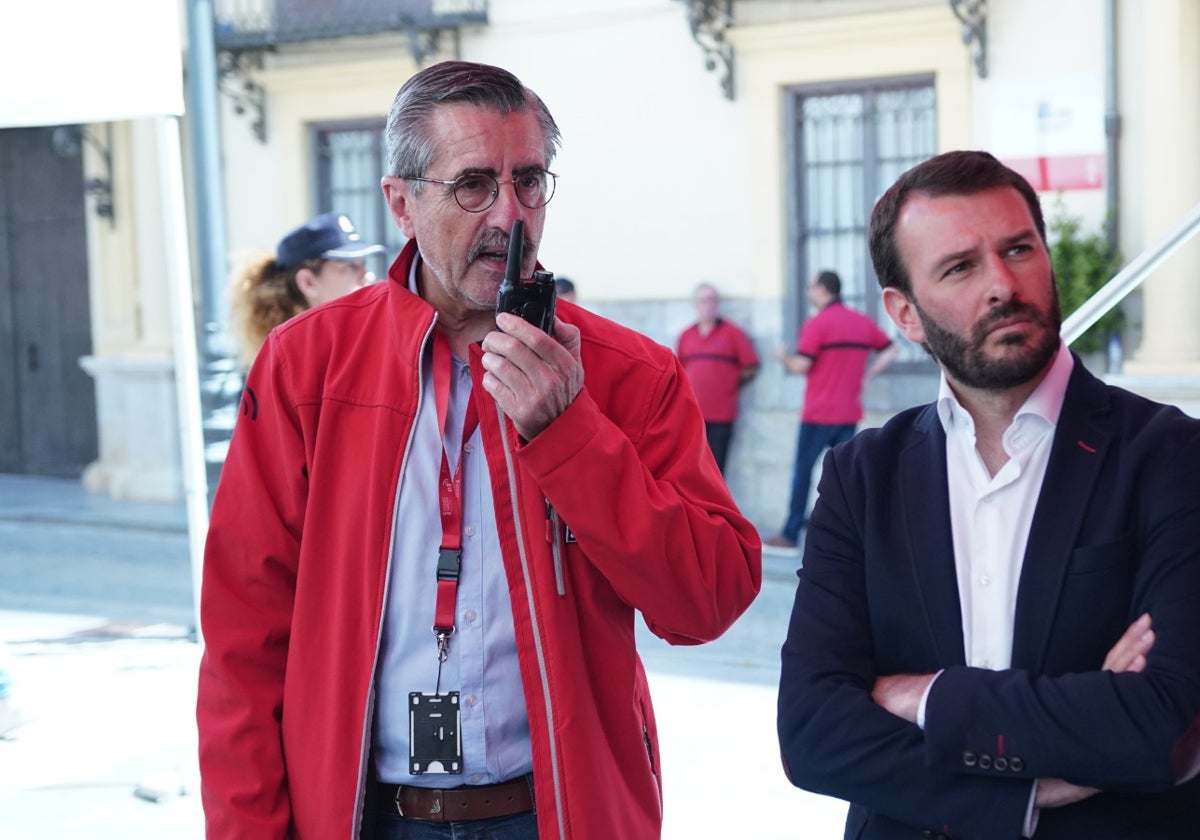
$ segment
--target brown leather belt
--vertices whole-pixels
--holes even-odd
[[[402,817],[440,823],[446,822],[490,819],[527,812],[534,809],[534,803],[532,775],[526,775],[509,781],[490,785],[468,786],[445,789],[433,789],[385,783],[378,783],[378,801],[381,807]]]

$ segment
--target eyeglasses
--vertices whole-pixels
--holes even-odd
[[[518,174],[511,181],[500,181],[485,172],[469,173],[452,180],[408,176],[404,180],[441,184],[449,186],[458,205],[467,212],[476,213],[487,211],[497,199],[501,185],[512,183],[518,202],[530,209],[537,209],[546,205],[554,195],[557,175],[541,168]]]

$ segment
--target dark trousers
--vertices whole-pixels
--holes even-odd
[[[783,536],[794,542],[798,541],[800,531],[805,525],[813,469],[825,450],[849,440],[855,433],[856,425],[831,425],[802,422],[799,429],[788,516],[782,531]]]
[[[461,822],[438,823],[402,818],[398,816],[383,814],[377,816],[372,840],[538,840],[536,813],[530,812],[492,819]]]
[[[724,474],[727,455],[733,431],[733,422],[724,423],[710,422],[705,421],[707,440],[720,471]]]

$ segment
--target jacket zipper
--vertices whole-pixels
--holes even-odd
[[[658,781],[659,775],[659,768],[654,766],[654,744],[650,743],[650,728],[646,724],[642,724],[642,739],[646,744],[646,756],[650,761],[650,771],[654,776],[655,781]]]
[[[367,766],[370,756],[370,722],[376,696],[376,674],[379,662],[382,629],[387,605],[387,592],[390,585],[395,538],[395,518],[399,502],[400,487],[416,432],[416,422],[424,396],[424,380],[419,363],[417,373],[418,397],[413,421],[405,446],[397,478],[396,493],[393,499],[393,515],[385,566],[384,593],[378,618],[379,632],[376,637],[370,684],[367,697],[367,705],[364,715],[364,729],[361,734],[359,772],[356,794],[354,818],[352,822],[353,830],[350,840],[359,839],[366,802],[365,784],[369,775]],[[435,314],[420,345],[421,358],[436,325]]]
[[[517,477],[507,430],[507,419],[500,406],[495,404],[509,487],[510,503],[518,552],[530,618],[535,651],[546,713],[547,737],[554,791],[555,810],[559,838],[566,838],[562,791],[557,744],[555,738],[554,711],[551,700],[545,653],[543,646],[538,616],[533,596],[533,588],[522,520],[518,505]]]

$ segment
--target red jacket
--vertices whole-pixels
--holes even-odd
[[[272,333],[249,374],[237,425],[214,501],[204,563],[201,618],[206,647],[200,670],[197,716],[204,805],[210,838],[293,838],[312,840],[356,839],[363,812],[377,661],[392,544],[405,536],[393,531],[393,514],[420,393],[420,357],[435,324],[435,310],[405,288],[416,245],[410,242],[383,282],[298,316]],[[655,722],[643,669],[635,649],[634,612],[640,610],[652,631],[673,644],[698,644],[721,635],[754,599],[761,582],[760,542],[755,530],[738,512],[708,451],[700,413],[671,350],[566,302],[557,314],[581,329],[585,388],[562,416],[525,444],[480,385],[479,351],[472,353],[482,435],[489,465],[531,732],[540,837],[646,840],[660,835],[662,805]],[[564,543],[561,524],[567,522],[578,542]]]

